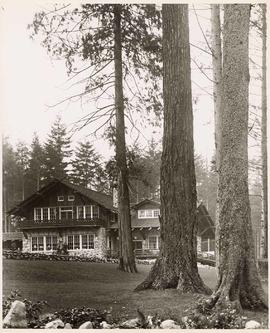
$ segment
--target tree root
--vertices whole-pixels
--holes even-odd
[[[178,274],[166,271],[162,265],[161,259],[157,259],[156,263],[152,268],[147,278],[140,284],[136,287],[134,291],[139,291],[149,289],[159,290],[170,289],[176,289],[184,293],[200,293],[209,295],[212,293],[211,289],[206,286],[201,279],[198,273],[193,275],[188,276],[188,274],[183,272]]]

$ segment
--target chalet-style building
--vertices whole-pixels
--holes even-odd
[[[160,246],[160,224],[159,220],[160,210],[160,203],[153,200],[146,199],[131,207],[131,222],[133,239],[134,251],[137,256],[154,257],[158,255]],[[197,248],[198,252],[215,252],[215,230],[214,223],[209,214],[205,206],[202,203],[197,206],[198,221]],[[109,227],[112,229],[110,240],[112,254],[116,255],[118,247],[117,241],[118,233],[118,227],[116,222]]]
[[[113,208],[111,196],[75,185],[63,180],[56,179],[12,209],[9,213],[16,216],[18,228],[23,232],[23,241],[22,252],[38,252],[51,253],[57,249],[67,247],[68,252],[73,255],[82,254],[104,257],[107,253],[107,234],[111,223],[115,223],[117,214],[115,209]]]
[[[23,233],[22,252],[45,253],[51,253],[65,247],[70,255],[86,255],[103,257],[118,255],[118,237],[117,210],[113,205],[113,200],[111,196],[75,185],[64,180],[55,179],[50,183],[12,209],[9,213],[13,215],[19,229]],[[160,225],[159,221],[160,203],[149,199],[132,206],[132,230],[135,255],[154,257],[159,254],[160,234]],[[198,208],[198,251],[214,251],[214,224],[204,205],[200,204]]]

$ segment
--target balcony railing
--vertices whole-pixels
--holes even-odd
[[[81,227],[85,226],[89,227],[94,226],[105,227],[105,221],[98,218],[94,219],[69,219],[41,220],[24,220],[19,222],[19,229],[23,230],[28,229],[37,229],[48,228],[52,228],[77,227]]]

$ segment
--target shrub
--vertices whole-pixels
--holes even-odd
[[[245,318],[240,316],[236,309],[232,305],[231,303],[228,303],[227,306],[219,310],[212,309],[211,304],[207,299],[199,297],[197,302],[194,308],[190,308],[185,311],[188,313],[186,317],[184,317],[183,323],[185,328],[204,329],[220,329],[241,328],[245,328]]]

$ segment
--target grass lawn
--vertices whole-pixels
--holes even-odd
[[[112,309],[112,316],[119,318],[132,318],[136,317],[136,309],[140,309],[147,314],[153,314],[157,313],[164,318],[181,318],[183,312],[195,299],[195,295],[189,294],[182,294],[176,290],[154,291],[150,290],[138,292],[133,291],[136,286],[146,277],[151,267],[150,265],[138,265],[139,273],[135,274],[126,273],[118,270],[116,264],[91,263],[83,262],[45,261],[31,261],[3,259],[3,295],[8,296],[12,290],[17,289],[21,291],[22,297],[34,301],[41,300],[45,300],[50,304],[46,312],[51,313],[62,308],[66,308],[86,306],[101,309]],[[205,268],[199,267],[200,274],[207,285],[213,289],[216,282],[216,274],[214,268]],[[262,321],[266,324],[267,318],[267,314],[259,313],[245,312],[248,317]],[[264,283],[265,291],[268,284]]]

